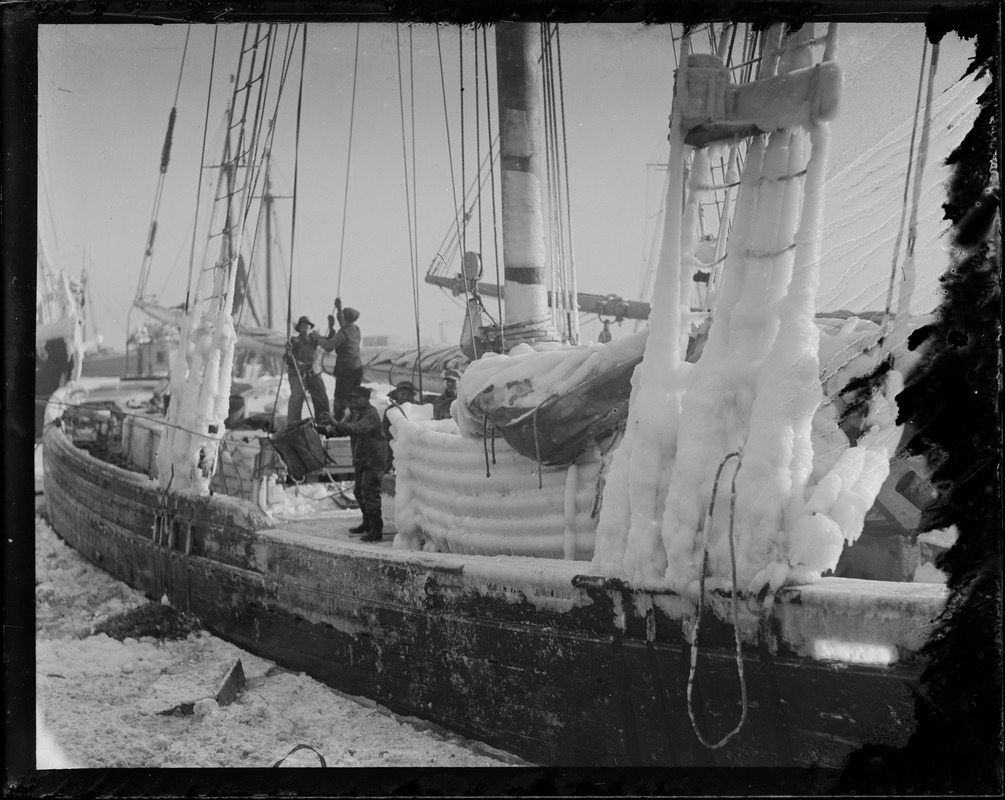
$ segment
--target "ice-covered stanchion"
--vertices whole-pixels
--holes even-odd
[[[187,323],[171,371],[172,402],[169,407],[165,429],[158,455],[159,478],[161,485],[177,490],[192,490],[199,494],[208,494],[229,409],[234,347],[237,338],[231,313],[219,310],[215,315],[206,315],[193,331]]]
[[[839,397],[824,403],[819,354],[821,343],[815,316],[824,185],[828,146],[827,122],[812,101],[806,124],[811,146],[808,159],[804,150],[806,131],[773,124],[758,125],[773,134],[751,140],[741,181],[734,222],[703,358],[690,370],[680,363],[682,300],[691,221],[682,209],[682,165],[686,157],[678,110],[687,106],[687,70],[679,70],[671,139],[667,219],[648,340],[641,367],[634,374],[628,428],[608,475],[593,568],[640,584],[661,582],[679,591],[694,590],[700,577],[706,540],[709,551],[708,573],[715,579],[732,576],[729,541],[729,488],[736,474],[735,538],[737,586],[750,591],[813,580],[836,565],[845,542],[854,541],[888,471],[888,462],[900,433],[895,423],[900,374],[890,370],[885,386],[868,400],[868,409],[851,443],[838,426]],[[839,348],[827,336],[831,376],[848,364],[860,377],[879,364],[875,353],[860,356],[863,332],[845,331]],[[740,452],[723,470],[715,519],[705,522],[715,474],[729,453]],[[694,154],[694,170],[703,170],[703,156]]]
[[[660,533],[660,524],[670,475],[667,467],[676,452],[680,404],[686,377],[686,366],[682,353],[681,227],[672,221],[681,219],[684,148],[682,109],[687,105],[687,61],[688,39],[682,43],[670,137],[671,143],[666,218],[650,317],[650,330],[642,362],[633,374],[626,433],[614,456],[606,482],[593,564],[602,572],[638,582],[661,581],[667,565]]]

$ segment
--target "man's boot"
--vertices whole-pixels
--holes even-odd
[[[369,532],[363,537],[362,541],[367,542],[378,542],[382,541],[382,535],[383,521],[381,516],[379,513],[373,515]]]
[[[362,522],[358,525],[348,530],[349,534],[365,534],[371,531],[372,527],[370,515],[364,513]]]

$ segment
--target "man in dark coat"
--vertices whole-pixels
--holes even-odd
[[[300,420],[306,392],[310,392],[315,418],[330,411],[323,381],[315,358],[322,340],[308,316],[301,316],[296,325],[297,336],[292,337],[287,344],[285,353],[291,390],[287,412],[287,423],[291,424]]]
[[[416,400],[417,389],[411,382],[406,380],[398,383],[388,396],[391,401],[383,416],[383,429],[388,451],[386,471],[393,471],[393,451],[391,445],[394,437],[391,431],[391,422],[395,415],[408,418],[401,404],[407,403],[414,404]]]
[[[349,393],[353,387],[361,385],[363,374],[363,368],[360,356],[361,332],[356,323],[360,313],[352,308],[342,308],[341,298],[336,298],[337,320],[339,324],[339,330],[329,337],[324,345],[327,352],[336,351],[336,362],[333,373],[336,381],[333,402],[333,415],[336,420],[340,420],[349,406]],[[334,330],[335,317],[329,316],[329,330]]]
[[[460,377],[460,373],[455,369],[445,369],[442,376],[445,384],[444,391],[438,399],[434,401],[434,420],[442,420],[451,418],[451,406],[453,402],[457,397],[457,388]]]
[[[349,420],[345,422],[337,422],[333,425],[336,434],[350,436],[355,474],[354,494],[363,514],[362,523],[349,531],[353,534],[365,534],[362,541],[377,542],[382,540],[381,482],[387,457],[387,447],[379,413],[370,403],[370,389],[360,386],[352,388],[349,393],[351,412]]]

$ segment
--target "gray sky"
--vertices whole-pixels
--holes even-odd
[[[90,313],[108,343],[121,349],[144,251],[167,119],[175,94],[187,26],[56,26],[39,28],[40,228],[56,264],[77,277],[87,254],[93,303]],[[562,25],[561,39],[573,228],[580,291],[637,298],[662,192],[662,173],[647,166],[667,158],[666,137],[674,63],[670,26]],[[385,333],[415,340],[394,24],[362,25],[341,289],[346,304],[360,309],[363,333]],[[331,308],[338,280],[356,25],[314,24],[309,26],[300,141],[293,317],[306,313],[320,323]],[[846,74],[842,116],[834,125],[833,162],[846,161],[913,113],[923,38],[922,25],[842,25],[841,62]],[[166,177],[150,289],[171,305],[184,298],[214,26],[191,26],[170,167]],[[453,222],[454,213],[435,27],[400,27],[401,56],[407,92],[410,35],[414,44],[418,263],[421,279]],[[277,194],[291,194],[300,51],[298,46],[277,123],[273,181]],[[226,76],[234,71],[242,25],[219,25],[213,104],[207,137],[208,162],[219,160]],[[461,300],[423,283],[419,290],[421,331],[425,340],[457,342],[462,318]],[[456,181],[460,180],[458,28],[440,28]],[[471,180],[475,162],[473,31],[464,31],[467,179]],[[940,93],[960,76],[974,47],[951,35],[943,41],[937,86]],[[484,241],[486,279],[494,280],[490,198],[485,195]],[[834,308],[851,298],[864,309],[881,307],[871,295],[830,293]],[[279,201],[282,247],[288,264],[290,202]],[[468,249],[477,249],[477,224],[468,229]],[[600,329],[594,324],[583,329],[589,339]],[[487,144],[483,115],[481,135],[483,153]],[[134,311],[133,328],[145,316]],[[490,68],[495,70],[490,30]]]

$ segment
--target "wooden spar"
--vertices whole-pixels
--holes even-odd
[[[543,203],[544,146],[540,90],[540,45],[537,24],[501,22],[496,25],[496,44],[501,162],[503,254],[507,316],[509,321],[522,322],[550,317],[545,284],[546,249],[545,245]]]
[[[604,295],[581,292],[576,292],[578,310],[582,313],[595,313],[601,316],[622,319],[644,320],[648,318],[650,311],[650,303],[642,301],[627,300],[615,295]],[[449,289],[456,295],[463,294],[463,285],[459,276],[444,276],[429,273],[425,277],[425,282],[434,285]],[[480,297],[493,298],[500,296],[500,288],[497,283],[478,282],[477,287]],[[546,291],[547,305],[551,308],[552,296],[551,291]]]

